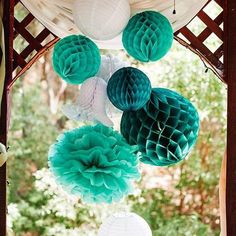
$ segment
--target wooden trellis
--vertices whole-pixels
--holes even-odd
[[[236,146],[234,143],[236,139],[236,74],[236,52],[236,0],[210,0],[196,16],[192,20],[189,24],[175,33],[175,38],[179,43],[188,48],[199,56],[203,60],[207,67],[211,68],[218,77],[228,85],[228,96],[229,100],[228,107],[228,118],[227,175],[227,236],[236,236]],[[8,99],[11,87],[18,78],[28,69],[32,66],[34,62],[55,44],[59,39],[45,27],[42,27],[41,31],[34,35],[29,29],[29,25],[38,20],[32,14],[25,9],[26,14],[22,19],[18,19],[14,14],[14,8],[23,7],[21,0],[5,0],[4,9],[4,18],[6,49],[6,76],[5,85],[1,109],[0,126],[0,141],[6,144],[7,138],[7,132],[9,120],[9,110]],[[0,170],[0,236],[6,236],[6,164]],[[211,16],[207,10],[211,4],[216,4],[218,9],[217,15]],[[197,19],[203,26],[198,33],[193,28],[193,24]],[[19,37],[23,39],[22,48],[19,52],[15,46]],[[210,48],[207,41],[213,37],[216,42],[215,48]]]

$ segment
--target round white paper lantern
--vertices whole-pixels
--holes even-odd
[[[134,213],[116,213],[107,219],[101,226],[98,233],[98,236],[152,236],[152,233],[150,228],[146,221],[138,215]]]
[[[126,67],[130,66],[130,63],[122,61],[117,57],[110,55],[102,55],[101,58],[101,62],[99,70],[96,76],[102,78],[107,82],[116,71],[124,67]]]
[[[97,40],[106,40],[111,39],[120,34],[128,23],[130,16],[130,6],[128,0],[74,0],[73,10],[72,8],[73,14],[74,22],[81,32],[87,36]]]
[[[0,167],[4,165],[4,164],[7,160],[8,155],[7,152],[5,145],[4,146],[1,142],[0,144]]]

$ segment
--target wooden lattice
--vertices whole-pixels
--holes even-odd
[[[176,32],[175,39],[198,55],[207,63],[217,76],[224,80],[223,63],[223,53],[224,49],[223,40],[223,0],[213,0],[208,2],[198,14],[194,18],[188,25],[184,27],[178,32]],[[195,28],[196,25],[201,25],[200,30]]]
[[[37,20],[35,18],[22,4],[19,0],[15,0],[15,12],[17,8],[25,15],[19,20],[15,13],[14,21],[14,33],[13,54],[14,58],[13,67],[14,79],[12,83],[28,69],[32,66],[34,62],[55,44],[58,40],[58,38],[50,32],[47,28],[43,27],[38,21],[37,24],[42,26],[41,28],[39,32],[31,32],[34,27],[30,27],[30,24],[35,24]],[[16,45],[21,44],[20,51],[17,49],[20,48]]]
[[[183,45],[197,54],[222,80],[224,80],[223,65],[223,29],[222,31],[223,19],[222,0],[210,0],[205,6],[190,23],[175,34],[175,39]],[[27,11],[19,0],[15,0],[15,8],[23,8],[26,13],[22,19],[17,19],[16,14],[14,21],[14,63],[13,63],[14,79],[12,85],[16,79],[32,66],[32,65],[41,55],[55,44],[59,39],[46,28],[44,26],[37,34],[30,32],[30,24],[37,21],[32,14]],[[216,15],[210,16],[207,11],[207,8],[212,8],[211,4],[217,4],[218,12],[216,12]],[[23,40],[21,45],[22,49],[17,51],[17,39],[19,42],[19,36]],[[207,42],[209,40],[217,45],[214,49],[209,49]],[[199,25],[199,20],[203,26],[200,30],[194,25]],[[215,36],[218,38],[211,38]],[[194,24],[195,21],[198,24]]]

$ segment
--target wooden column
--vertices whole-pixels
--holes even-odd
[[[9,94],[8,85],[12,79],[12,74],[13,52],[13,35],[14,13],[14,0],[3,0],[4,4],[4,14],[3,19],[5,38],[5,52],[6,72],[4,90],[2,100],[1,108],[0,127],[0,140],[3,144],[7,145],[7,132],[9,121],[9,105],[8,100]],[[7,229],[6,222],[7,204],[6,189],[6,164],[0,168],[0,236],[6,236],[6,227]]]
[[[227,148],[227,159],[226,194],[226,204],[227,236],[236,236],[236,0],[225,0],[224,3],[224,50],[225,54],[224,61],[224,65],[226,80],[228,84],[228,117]]]

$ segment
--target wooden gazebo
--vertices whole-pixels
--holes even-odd
[[[226,151],[227,157],[226,180],[226,216],[227,235],[222,231],[222,235],[232,236],[236,236],[236,147],[235,143],[236,139],[236,1],[234,0],[210,0],[195,17],[201,20],[207,26],[200,34],[196,36],[189,26],[185,26],[175,33],[175,38],[178,42],[198,55],[206,64],[228,87],[228,107],[227,146]],[[14,9],[17,4],[22,4],[20,0],[3,0],[4,4],[3,15],[3,20],[5,43],[5,50],[0,52],[0,59],[5,58],[5,79],[1,105],[0,122],[0,142],[7,144],[7,133],[9,125],[10,117],[9,95],[14,82],[28,69],[33,65],[33,63],[58,41],[57,37],[45,27],[37,36],[33,36],[26,28],[36,18],[29,12],[20,23],[14,16]],[[0,170],[0,236],[6,235],[6,223],[7,207],[6,191],[7,187],[6,172],[6,163]],[[222,8],[222,12],[216,17],[213,20],[203,9],[213,1]],[[222,42],[214,51],[210,50],[204,42],[213,34]],[[28,44],[19,54],[14,47],[14,42],[19,34]],[[220,217],[224,218],[224,214]]]

